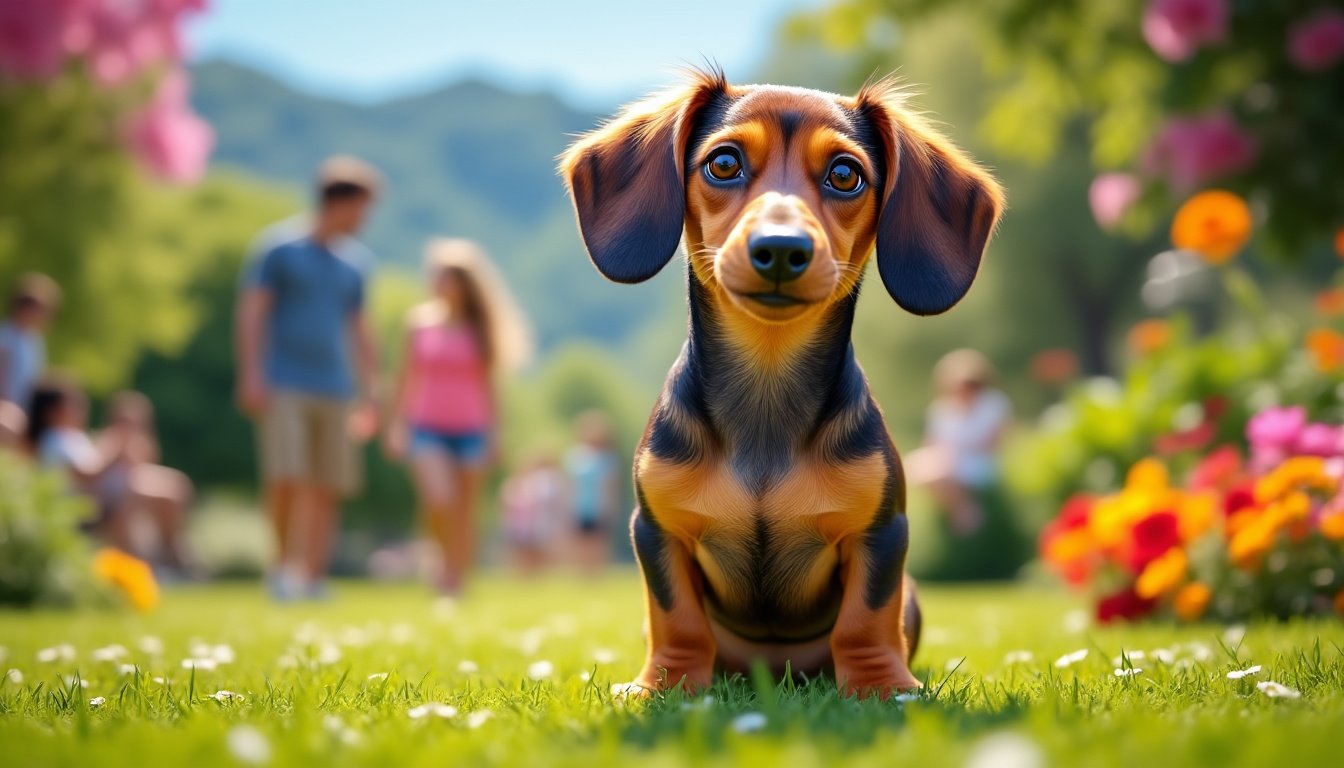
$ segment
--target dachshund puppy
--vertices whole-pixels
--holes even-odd
[[[880,695],[920,687],[907,665],[918,640],[918,610],[904,567],[908,543],[904,482],[899,459],[851,346],[851,331],[861,278],[871,253],[888,294],[903,308],[920,316],[944,312],[968,292],[1003,204],[1003,193],[988,174],[902,107],[900,91],[889,82],[868,86],[852,98],[790,87],[731,85],[718,73],[698,73],[686,88],[628,107],[610,123],[575,142],[560,162],[586,248],[598,271],[616,283],[649,280],[671,259],[684,235],[688,257],[689,331],[637,451],[633,473],[638,502],[630,527],[646,588],[648,656],[636,684],[650,690],[707,687],[715,670],[744,671],[761,659],[776,672],[832,673],[845,695]]]

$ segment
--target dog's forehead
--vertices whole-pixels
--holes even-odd
[[[747,85],[734,88],[740,94],[723,114],[723,126],[756,121],[769,124],[776,123],[787,132],[796,129],[799,125],[826,126],[845,134],[853,134],[856,128],[853,113],[845,104],[848,100],[836,94],[798,87],[769,85]]]

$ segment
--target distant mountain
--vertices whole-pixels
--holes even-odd
[[[288,183],[307,195],[312,171],[324,157],[337,152],[353,153],[377,165],[388,179],[388,189],[364,238],[384,263],[418,266],[425,240],[439,234],[479,239],[497,260],[531,314],[544,346],[573,335],[589,336],[613,347],[631,339],[637,325],[652,319],[676,297],[679,289],[662,286],[618,287],[604,282],[589,264],[576,233],[571,209],[555,170],[556,158],[575,134],[595,127],[601,116],[570,108],[550,93],[514,93],[480,81],[463,81],[424,95],[370,105],[353,104],[300,93],[258,71],[217,59],[194,67],[193,103],[217,132],[214,164],[236,167],[259,176]]]

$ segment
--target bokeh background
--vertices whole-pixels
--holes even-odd
[[[566,144],[628,101],[677,79],[676,68],[715,60],[734,82],[778,82],[849,93],[871,77],[896,72],[911,85],[913,102],[999,176],[1011,206],[969,298],[948,315],[919,320],[872,291],[860,305],[855,344],[900,447],[919,444],[934,361],[952,348],[974,346],[993,360],[1019,417],[1006,453],[1013,507],[1028,537],[1075,489],[1108,486],[1161,437],[1199,424],[1208,394],[1238,385],[1248,411],[1309,378],[1318,407],[1338,409],[1337,375],[1301,345],[1301,330],[1332,322],[1316,297],[1334,278],[1344,214],[1344,85],[1338,13],[1312,0],[1239,2],[1237,15],[1217,24],[1218,3],[1066,0],[761,0],[664,4],[483,2],[194,0],[145,2],[143,18],[82,33],[63,29],[63,2],[0,0],[0,282],[33,268],[56,277],[67,296],[49,337],[52,363],[76,375],[96,398],[129,386],[153,398],[166,463],[187,473],[202,491],[191,525],[196,548],[215,575],[253,575],[265,566],[268,541],[257,506],[253,430],[233,406],[232,315],[240,268],[258,231],[307,207],[311,173],[322,158],[341,151],[363,156],[385,172],[388,188],[363,239],[378,256],[371,302],[385,354],[392,355],[403,312],[423,295],[422,246],[436,234],[474,238],[496,259],[533,321],[541,349],[535,364],[506,384],[504,466],[539,446],[563,446],[575,415],[596,406],[611,413],[628,457],[685,331],[685,303],[679,267],[639,287],[604,283],[584,255],[554,164]],[[1230,188],[1251,202],[1257,229],[1239,264],[1269,313],[1251,318],[1210,264],[1169,252],[1171,214],[1193,191],[1211,186]],[[347,508],[339,568],[357,574],[375,549],[413,536],[415,510],[405,472],[368,448],[368,489]],[[915,496],[917,558],[938,559],[938,533]],[[1153,26],[1153,6],[1179,6],[1175,25]],[[1293,328],[1271,339],[1245,330]]]

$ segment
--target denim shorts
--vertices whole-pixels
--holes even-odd
[[[414,456],[429,453],[438,453],[445,454],[464,464],[475,465],[484,463],[489,449],[489,438],[486,432],[481,431],[461,432],[446,432],[420,427],[413,427],[409,448],[410,455]]]

